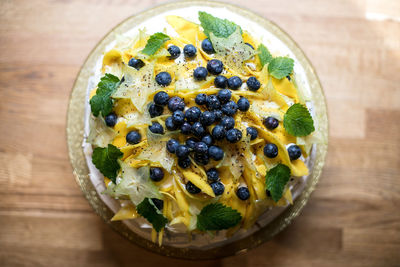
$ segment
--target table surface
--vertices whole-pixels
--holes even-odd
[[[0,266],[157,266],[162,260],[166,265],[183,266],[291,266],[399,266],[400,262],[400,7],[400,1],[359,0],[319,1],[315,0],[295,1],[233,1],[277,23],[294,38],[315,66],[325,91],[329,108],[330,142],[326,165],[319,185],[305,208],[295,222],[271,241],[243,255],[208,262],[189,262],[155,255],[128,242],[115,233],[94,213],[75,182],[68,158],[65,129],[68,98],[75,78],[87,55],[105,33],[125,18],[162,2],[133,0],[95,0],[81,1],[47,0],[41,1],[15,0],[1,0],[0,5],[0,94],[1,98],[0,113]]]

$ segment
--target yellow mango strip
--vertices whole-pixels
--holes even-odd
[[[97,87],[96,88],[90,91],[89,98],[90,100],[95,94],[96,96]]]
[[[277,91],[293,99],[295,103],[298,103],[299,100],[298,99],[297,90],[292,82],[290,82],[287,78],[279,79],[281,80],[272,77],[272,83],[274,87],[275,87]]]
[[[199,30],[199,25],[192,22],[188,21],[183,18],[178,16],[171,15],[166,17],[167,22],[168,22],[181,37],[188,40],[191,44],[196,44],[198,40],[202,40],[206,38],[206,37],[203,32]]]
[[[102,71],[104,71],[106,65],[107,66],[111,65],[114,63],[121,63],[122,61],[122,56],[120,52],[121,51],[115,50],[117,49],[113,49],[109,51],[104,55],[102,65]]]
[[[212,197],[215,197],[215,195],[211,187],[204,178],[190,171],[182,170],[182,173],[184,177],[195,185],[202,190],[202,192]]]
[[[137,112],[137,110],[135,106],[134,106],[129,98],[123,98],[116,100],[114,104],[114,112],[115,112],[117,116],[122,117],[128,114],[132,113]]]
[[[104,182],[107,189],[111,181],[109,178],[105,177],[104,178]]]
[[[183,214],[188,213],[189,209],[189,206],[186,198],[185,197],[184,193],[182,192],[183,190],[180,186],[180,182],[178,177],[174,175],[175,186],[175,190],[174,190],[177,203],[181,212],[183,212]]]
[[[157,239],[157,233],[155,229],[153,228],[152,227],[151,238],[152,242],[155,243],[156,243]]]
[[[164,228],[162,228],[158,234],[158,245],[161,246],[162,244],[163,235],[164,231]]]
[[[134,145],[130,145],[126,144],[125,146],[120,148],[120,151],[124,154],[122,158],[122,160],[124,160],[128,158],[130,156],[135,157],[139,155],[148,145],[147,141],[146,140]],[[122,142],[122,140],[118,140],[121,142]],[[133,162],[129,163],[132,164],[133,164]],[[139,164],[139,162],[136,163]],[[114,145],[114,142],[113,143]]]
[[[291,204],[293,204],[293,200],[292,195],[290,188],[288,188],[283,195],[284,198]]]
[[[172,199],[176,202],[177,202],[177,200],[174,196],[167,192],[163,191],[161,190],[163,189],[160,189],[160,193],[161,193],[167,196]]]
[[[139,216],[137,213],[135,206],[132,204],[127,204],[129,205],[122,206],[118,212],[112,217],[111,221],[116,221],[128,219],[133,219],[139,217]]]

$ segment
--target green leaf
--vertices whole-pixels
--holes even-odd
[[[136,208],[138,213],[145,218],[152,224],[154,229],[159,233],[161,229],[165,227],[165,224],[169,221],[162,214],[154,204],[151,199],[147,198],[145,198]]]
[[[268,49],[262,44],[261,43],[257,49],[257,50],[259,53],[258,54],[259,59],[262,66],[262,67],[266,64],[270,63],[273,58]]]
[[[236,225],[241,221],[242,217],[238,211],[231,208],[220,203],[211,203],[203,208],[197,216],[197,228],[202,231],[211,230],[220,230],[227,229]]]
[[[281,79],[292,73],[294,64],[294,60],[290,58],[286,57],[276,57],[271,60],[268,66],[268,72],[274,77],[278,79]]]
[[[111,98],[112,93],[116,90],[120,83],[119,78],[111,74],[107,73],[101,79],[97,86],[96,95],[93,96],[90,101],[91,109],[93,115],[97,117],[101,113],[104,117],[108,115],[112,110],[113,106],[113,101]]]
[[[225,19],[221,19],[213,16],[212,15],[202,11],[200,11],[199,14],[199,18],[200,22],[205,34],[208,38],[209,37],[211,32],[217,37],[227,38],[228,37],[235,31],[237,27],[241,28],[240,27],[234,23],[230,21]]]
[[[266,176],[266,185],[267,189],[271,194],[272,199],[276,202],[280,200],[282,196],[285,187],[290,178],[290,168],[287,166],[283,164],[278,164],[278,165],[269,170]]]
[[[300,103],[296,103],[291,106],[287,111],[284,116],[283,124],[286,131],[290,134],[294,136],[307,136],[315,130],[313,120],[307,108]]]
[[[151,35],[147,42],[145,47],[142,51],[142,53],[150,56],[151,55],[155,54],[160,47],[167,41],[170,40],[170,37],[164,33],[158,32],[152,35]]]
[[[116,181],[117,173],[120,168],[118,161],[118,159],[122,157],[123,153],[116,147],[111,144],[108,144],[108,147],[103,148],[99,147],[95,148],[93,152],[92,158],[92,162],[101,173],[105,176],[110,179],[115,183]]]

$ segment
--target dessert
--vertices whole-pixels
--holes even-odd
[[[173,30],[152,33],[141,30],[132,38],[120,38],[112,48],[106,51],[102,60],[100,81],[90,94],[90,110],[88,142],[93,150],[88,153],[91,163],[103,174],[106,188],[102,194],[120,201],[121,206],[112,220],[144,220],[143,226],[150,226],[152,240],[161,242],[165,231],[191,233],[198,236],[208,232],[229,237],[252,228],[262,214],[274,207],[284,207],[292,202],[292,190],[301,177],[306,177],[309,171],[306,163],[314,144],[318,142],[318,135],[310,109],[312,102],[295,82],[294,60],[282,54],[271,54],[267,47],[242,25],[199,11],[200,25],[176,15],[169,15],[165,18]]]

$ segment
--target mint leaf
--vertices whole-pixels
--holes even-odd
[[[227,38],[228,37],[235,31],[237,27],[241,28],[240,27],[234,23],[230,21],[225,19],[221,19],[213,16],[212,15],[202,11],[200,11],[199,14],[199,18],[202,27],[206,36],[209,37],[211,32],[217,37]]]
[[[119,86],[120,82],[119,78],[111,74],[106,73],[101,79],[97,87],[96,94],[90,100],[91,110],[93,115],[97,117],[101,113],[105,117],[112,111],[113,105],[113,101],[111,98],[111,96],[118,86]]]
[[[94,149],[92,157],[92,162],[101,173],[105,176],[110,179],[115,183],[116,181],[117,173],[120,168],[120,166],[117,160],[122,157],[123,153],[116,147],[111,144],[108,144],[108,147],[104,148],[98,147]]]
[[[267,189],[271,194],[272,199],[276,202],[280,200],[282,196],[285,187],[290,178],[290,168],[287,166],[283,164],[279,164],[273,168],[269,170],[266,176],[266,185]]]
[[[165,227],[165,224],[169,221],[162,214],[154,204],[152,200],[148,198],[145,198],[136,208],[138,213],[145,218],[152,224],[154,229],[159,233],[161,229]]]
[[[231,208],[220,203],[213,203],[204,207],[201,211],[197,216],[197,228],[202,231],[211,230],[220,230],[227,229],[236,225],[241,221],[242,217],[238,211]]]
[[[259,53],[258,54],[259,59],[262,66],[262,67],[266,64],[270,63],[273,58],[268,49],[262,44],[261,43],[257,49],[257,50]]]
[[[158,32],[152,35],[151,35],[147,42],[145,47],[142,51],[142,53],[150,56],[151,55],[155,54],[160,47],[167,41],[170,40],[170,37],[164,33]]]
[[[278,79],[281,79],[292,73],[294,64],[294,60],[290,58],[286,57],[276,57],[271,60],[268,66],[268,72],[274,77]]]
[[[286,131],[290,134],[294,136],[307,136],[315,130],[313,120],[307,108],[301,104],[297,103],[291,106],[286,112],[284,116],[283,124]]]

